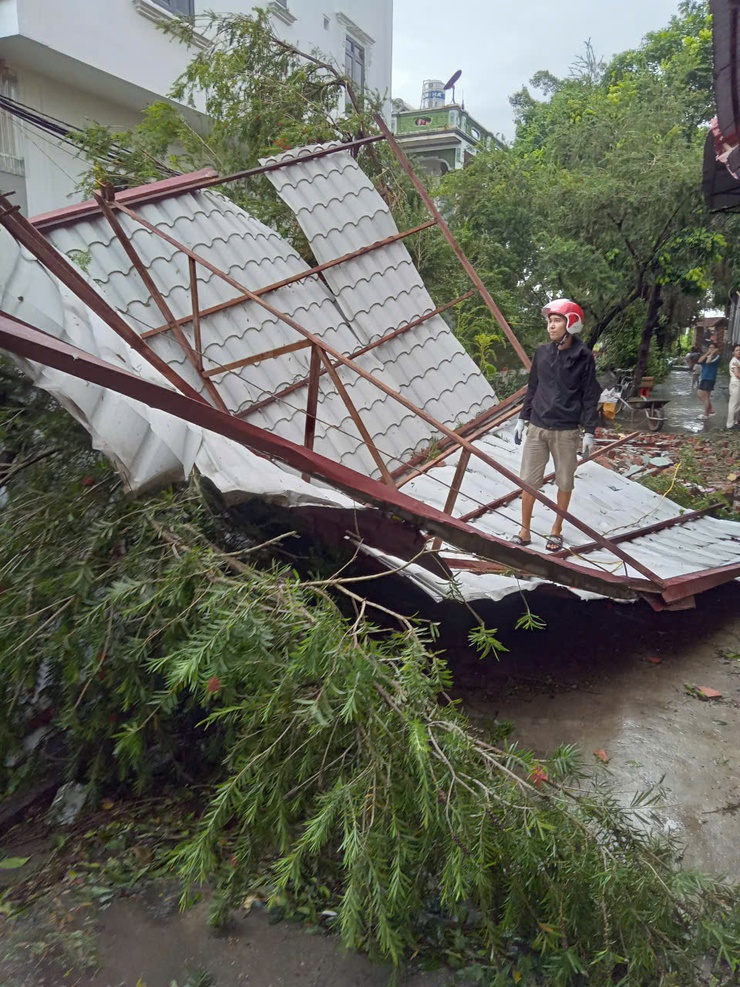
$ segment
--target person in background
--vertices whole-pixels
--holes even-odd
[[[685,358],[685,363],[689,370],[693,371],[696,364],[701,354],[700,350],[697,347],[695,343]]]
[[[696,389],[698,385],[701,373],[702,365],[699,363],[700,353],[695,361],[691,371],[692,375],[692,387]]]
[[[697,364],[701,366],[700,377],[697,393],[704,407],[703,418],[709,418],[715,414],[711,400],[711,393],[715,387],[720,360],[720,352],[716,343],[713,339],[709,344],[706,352],[698,359]]]
[[[736,344],[733,349],[729,367],[730,378],[729,391],[729,399],[727,423],[727,429],[740,429],[740,344]]]
[[[554,463],[558,508],[567,512],[573,490],[578,448],[582,441],[582,455],[585,459],[593,453],[598,418],[597,407],[601,389],[596,378],[594,358],[590,350],[576,334],[583,328],[584,310],[570,299],[556,299],[542,309],[550,341],[537,347],[530,372],[527,392],[515,430],[515,444],[520,445],[526,429],[527,434],[522,457],[520,477],[536,490],[542,486],[546,467],[551,455]],[[512,540],[515,544],[525,546],[531,544],[531,522],[535,496],[524,491],[522,495],[522,518],[520,531]],[[556,514],[546,545],[547,551],[556,551],[563,547],[562,517]],[[585,432],[581,441],[581,426]]]

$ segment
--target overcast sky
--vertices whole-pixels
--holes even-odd
[[[540,69],[549,69],[555,76],[567,74],[569,66],[583,50],[583,43],[590,38],[597,55],[606,58],[638,44],[645,33],[665,26],[678,7],[677,0],[512,0],[394,0],[393,96],[402,98],[416,108],[419,104],[423,80],[436,78],[446,82],[456,69],[462,69],[462,77],[456,89],[457,102],[464,96],[466,108],[485,127],[508,138],[513,137],[513,120],[508,98]]]

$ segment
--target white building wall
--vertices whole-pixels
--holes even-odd
[[[17,76],[19,101],[67,123],[81,125],[91,121],[124,128],[138,123],[138,112],[166,93],[193,54],[159,30],[157,24],[169,16],[160,5],[148,0],[0,0],[0,58]],[[248,12],[258,5],[271,7],[275,33],[303,50],[322,53],[344,70],[345,39],[349,35],[365,49],[366,87],[384,95],[390,116],[393,0],[288,0],[287,9],[276,0],[264,0],[259,4],[246,0],[194,0],[196,15],[215,8],[220,12]],[[82,169],[66,147],[26,123],[21,127],[25,161],[27,210],[32,215],[65,205],[80,197],[74,191],[76,177]]]
[[[28,215],[35,215],[65,206],[82,198],[75,191],[77,176],[86,168],[76,149],[25,123],[20,123],[24,155]],[[141,120],[136,110],[99,97],[94,93],[81,90],[27,69],[21,69],[18,78],[18,97],[20,101],[68,124],[82,126],[92,121],[100,121],[117,128],[125,129],[136,125]]]

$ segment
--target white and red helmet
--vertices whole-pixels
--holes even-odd
[[[568,333],[574,334],[580,332],[583,327],[584,319],[584,313],[581,307],[577,303],[565,298],[560,298],[552,301],[545,306],[542,310],[542,314],[546,320],[551,313],[564,316],[566,319],[566,329]]]

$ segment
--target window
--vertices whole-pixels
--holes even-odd
[[[16,117],[2,107],[0,102],[0,171],[20,176],[24,176],[24,165],[20,129]],[[15,101],[17,97],[15,77],[0,65],[0,96]]]
[[[348,35],[345,41],[345,73],[354,85],[363,91],[365,84],[365,50],[363,46],[358,43]]]
[[[295,22],[296,18],[290,11],[288,5],[288,0],[271,0],[267,5],[268,10],[287,25],[291,25]]]
[[[154,0],[155,3],[175,14],[188,17],[194,16],[194,0]]]

